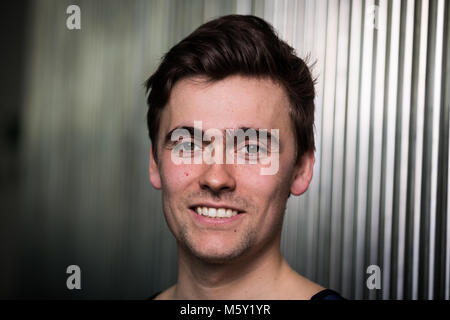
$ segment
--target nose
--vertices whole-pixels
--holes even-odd
[[[205,170],[201,176],[199,182],[201,189],[207,190],[216,195],[218,195],[222,192],[227,192],[235,190],[236,186],[236,181],[232,171],[233,170],[230,165],[226,164],[213,164],[211,165],[204,165],[206,166]]]

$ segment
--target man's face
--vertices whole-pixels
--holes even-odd
[[[152,157],[150,164],[150,180],[155,188],[162,188],[164,214],[169,227],[179,243],[191,253],[203,260],[215,263],[223,263],[257,251],[272,244],[279,239],[287,199],[290,192],[298,195],[306,191],[312,176],[312,168],[314,161],[313,153],[308,154],[300,167],[295,165],[295,147],[296,143],[289,114],[289,101],[282,87],[270,80],[232,76],[220,81],[208,83],[199,78],[179,80],[172,90],[170,98],[162,113],[158,138],[157,164]],[[262,163],[250,164],[227,163],[175,164],[171,156],[174,142],[167,141],[166,137],[173,129],[181,127],[194,127],[194,121],[201,121],[203,131],[214,128],[224,132],[228,129],[251,128],[256,129],[279,129],[279,169],[274,175],[261,175]],[[211,218],[197,212],[204,213],[205,208],[223,212],[229,209],[239,212],[231,218]]]

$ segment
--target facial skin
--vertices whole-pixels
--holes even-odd
[[[170,98],[162,113],[157,148],[158,161],[151,157],[149,170],[151,184],[158,189],[162,189],[164,214],[169,227],[177,240],[178,246],[184,256],[208,265],[221,265],[234,264],[244,261],[251,261],[269,251],[279,254],[280,236],[287,198],[289,194],[300,195],[306,191],[312,177],[314,161],[314,155],[311,151],[304,156],[301,167],[295,163],[296,144],[289,112],[289,101],[282,87],[269,79],[248,78],[240,76],[232,76],[216,82],[206,82],[200,78],[190,78],[178,81],[172,90]],[[279,129],[279,171],[273,175],[260,175],[261,164],[175,164],[171,159],[171,147],[164,144],[164,137],[176,127],[194,126],[194,121],[201,120],[204,131],[211,127],[224,131],[231,128]],[[192,208],[198,205],[235,208],[242,212],[234,222],[225,224],[203,224],[198,221]]]
[[[308,172],[306,176],[300,175],[302,171],[295,164],[295,142],[289,112],[289,101],[282,87],[268,79],[245,78],[240,76],[233,76],[218,82],[208,83],[199,78],[181,80],[173,88],[169,102],[163,112],[160,127],[158,149],[158,165],[153,159],[150,168],[150,181],[155,188],[163,190],[163,203],[166,220],[176,239],[187,247],[197,257],[212,262],[226,262],[239,257],[252,250],[257,251],[275,239],[280,232],[287,199],[290,192],[296,196],[306,191],[313,172]],[[164,136],[177,126],[192,126],[195,120],[202,120],[203,129],[214,128],[222,130],[241,127],[275,129],[280,129],[280,149],[279,158],[280,168],[275,175],[260,175],[260,164],[198,164],[176,165],[171,161],[170,150],[164,146]],[[204,226],[195,222],[189,208],[199,204],[211,204],[228,207],[233,207],[243,212],[237,223],[224,226],[220,225]]]

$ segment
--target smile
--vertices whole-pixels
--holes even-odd
[[[239,211],[228,208],[217,208],[201,206],[194,207],[194,211],[199,215],[201,215],[212,218],[230,218],[237,215]]]

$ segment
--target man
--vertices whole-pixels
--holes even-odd
[[[309,70],[305,63],[295,55],[294,50],[276,36],[271,26],[261,19],[253,16],[230,15],[219,18],[204,24],[175,46],[166,54],[157,70],[146,82],[149,108],[147,118],[152,145],[149,168],[150,181],[155,188],[162,189],[163,208],[167,223],[177,242],[178,254],[178,280],[176,284],[153,297],[161,299],[340,299],[339,295],[301,276],[290,267],[280,252],[281,231],[287,200],[290,195],[301,195],[306,191],[313,176],[314,156],[314,83]],[[222,136],[233,137],[223,143]],[[231,162],[223,160],[230,155]],[[257,135],[247,134],[249,130]]]

